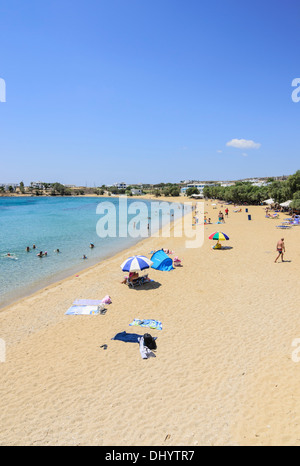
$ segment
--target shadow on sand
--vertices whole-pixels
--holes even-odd
[[[130,287],[130,289],[139,290],[150,290],[159,288],[162,285],[159,282],[153,281],[152,282],[144,283],[138,286]]]

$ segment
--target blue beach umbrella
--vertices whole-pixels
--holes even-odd
[[[130,257],[125,261],[121,264],[122,271],[131,272],[137,271],[135,272],[141,271],[147,268],[150,268],[153,263],[152,261],[145,256],[137,255],[138,256],[134,256]]]

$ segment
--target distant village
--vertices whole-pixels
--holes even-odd
[[[84,195],[103,195],[107,196],[124,194],[130,196],[136,196],[150,194],[157,197],[162,196],[191,196],[204,197],[203,193],[205,188],[216,186],[217,187],[229,187],[237,184],[244,183],[259,187],[267,186],[274,181],[285,181],[289,177],[284,175],[278,177],[256,178],[238,180],[222,181],[210,181],[186,180],[175,183],[144,184],[140,183],[128,184],[124,182],[119,182],[112,185],[106,185],[90,187],[84,186],[66,185],[56,182],[51,183],[38,181],[32,181],[29,186],[25,186],[23,182],[17,183],[0,183],[0,194],[5,196],[10,195],[48,196],[57,196],[65,195],[69,196]]]

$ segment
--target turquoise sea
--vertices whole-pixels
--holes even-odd
[[[119,215],[119,198],[73,197],[0,197],[0,307],[5,305],[36,290],[94,264],[140,241],[142,237],[120,236],[119,229],[124,230],[136,214],[126,215]],[[104,202],[108,202],[115,207],[116,215],[116,236],[103,238],[98,235],[96,230],[98,221],[105,216],[96,212],[97,206]],[[148,211],[145,215],[145,222],[149,222],[151,230],[151,202],[142,200]],[[171,219],[160,217],[160,227]],[[47,256],[40,258],[36,254],[41,251],[47,251]],[[131,203],[138,201],[128,198],[127,203],[129,213]],[[92,250],[89,246],[91,242],[96,246]],[[179,208],[176,214],[174,218],[182,212]],[[87,255],[87,260],[83,260],[83,255]],[[31,251],[26,252],[27,245]],[[36,250],[31,247],[36,244]],[[10,258],[7,253],[11,254]]]

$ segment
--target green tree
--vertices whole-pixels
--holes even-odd
[[[300,190],[294,193],[292,202],[290,206],[292,209],[299,210],[300,212]]]
[[[175,185],[171,187],[170,190],[170,194],[172,197],[176,197],[180,196],[180,190],[179,186]]]
[[[192,188],[188,188],[186,191],[186,194],[188,197],[192,195],[193,194],[200,194],[199,190],[197,189],[199,188],[194,187],[190,187]]]
[[[291,190],[292,194],[296,193],[294,192],[300,191],[300,170],[297,170],[294,174],[288,177],[287,182]]]

